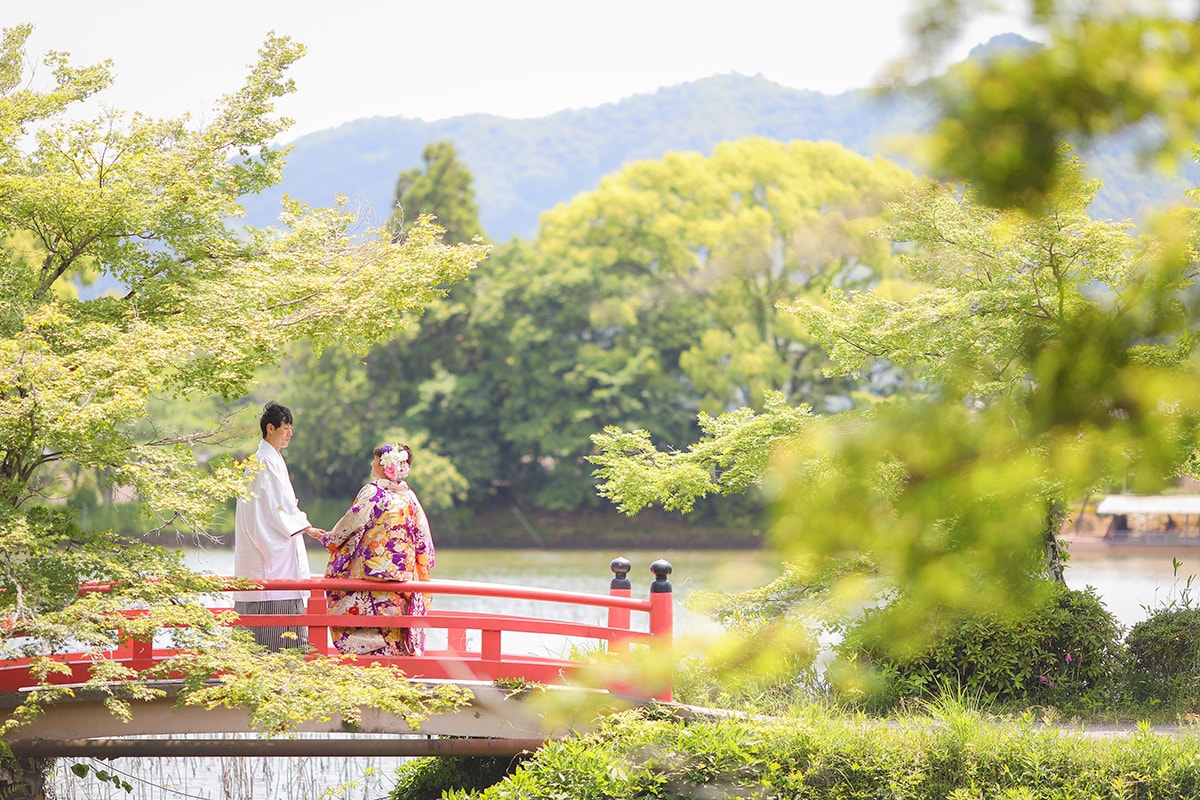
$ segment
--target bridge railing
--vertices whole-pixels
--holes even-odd
[[[445,649],[428,649],[420,656],[359,656],[360,663],[382,663],[396,666],[411,678],[467,681],[523,680],[545,683],[563,683],[584,666],[583,662],[567,658],[521,652],[511,646],[516,634],[563,637],[567,640],[589,640],[611,653],[626,653],[633,646],[647,647],[652,659],[664,667],[656,677],[638,685],[612,683],[610,690],[664,700],[671,700],[670,665],[672,657],[673,595],[670,582],[671,564],[660,560],[650,565],[655,577],[646,600],[633,598],[628,574],[631,564],[625,559],[615,559],[611,565],[613,576],[608,595],[505,584],[450,580],[397,582],[321,578],[253,581],[253,586],[269,590],[297,590],[310,592],[305,613],[299,615],[241,614],[233,624],[252,627],[307,627],[309,645],[317,654],[337,655],[330,642],[329,628],[374,628],[397,627],[445,631]],[[325,591],[331,590],[417,592],[435,596],[430,609],[424,616],[330,615],[326,609]],[[608,611],[604,624],[535,616],[439,609],[436,597],[465,596],[487,601],[501,599],[536,601],[567,608],[594,607]],[[141,671],[175,653],[171,646],[146,640],[131,640],[105,656]],[[18,678],[20,664],[0,662],[0,691],[11,691],[22,687],[8,685]],[[250,590],[244,579],[230,578],[224,589],[233,592]],[[79,679],[88,666],[82,658],[72,669],[72,676]],[[645,631],[633,627],[633,614],[645,614]],[[469,646],[469,632],[478,632],[478,648]],[[228,606],[212,606],[213,613],[233,610]],[[84,590],[105,591],[98,584]]]

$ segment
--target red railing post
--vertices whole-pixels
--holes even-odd
[[[481,659],[485,661],[502,661],[501,631],[497,629],[483,629],[481,632]]]
[[[127,643],[131,654],[129,667],[139,672],[153,666],[153,634],[148,638],[128,638]]]
[[[329,627],[309,624],[308,629],[308,644],[322,654],[329,654],[333,651],[330,644]],[[311,615],[327,615],[325,592],[314,588],[309,593],[307,605],[307,613]]]
[[[615,574],[610,583],[610,596],[631,597],[631,580],[627,577],[632,567],[631,562],[622,556],[613,560],[610,565],[611,571]],[[631,617],[631,609],[609,607],[607,625],[610,629],[629,630]],[[623,653],[628,651],[628,642],[620,639],[608,639],[608,651],[614,653]]]
[[[649,565],[655,577],[650,588],[649,631],[651,635],[651,651],[657,664],[665,673],[665,686],[652,696],[659,700],[671,702],[673,695],[673,593],[672,586],[668,578],[672,571],[671,563],[660,559]]]

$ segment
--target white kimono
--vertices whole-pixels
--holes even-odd
[[[311,577],[304,542],[304,534],[292,535],[311,526],[307,515],[299,509],[286,464],[280,453],[263,438],[255,455],[260,465],[252,484],[253,498],[237,500],[235,520],[234,570],[237,577],[264,579],[301,579]],[[231,592],[235,600],[246,602],[269,601],[305,598],[309,592],[298,590]]]

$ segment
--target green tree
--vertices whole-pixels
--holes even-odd
[[[465,277],[486,252],[482,245],[443,246],[438,228],[420,223],[398,244],[383,230],[352,236],[353,218],[344,207],[310,209],[289,201],[282,216],[286,228],[236,231],[226,222],[240,213],[238,198],[277,182],[284,154],[269,145],[288,123],[274,116],[274,100],[293,89],[286,71],[303,50],[286,38],[268,36],[242,88],[223,98],[207,123],[193,127],[187,119],[159,120],[107,110],[91,121],[70,122],[73,106],[109,85],[108,65],[74,68],[65,54],[52,53],[44,60],[56,83],[46,92],[32,90],[25,69],[29,25],[4,30],[0,54],[0,241],[11,243],[0,256],[0,605],[37,649],[71,638],[102,651],[112,646],[113,630],[100,611],[138,598],[152,608],[139,630],[186,618],[206,635],[230,640],[202,605],[170,603],[207,584],[184,570],[177,555],[144,545],[133,548],[113,532],[83,533],[63,504],[61,477],[72,468],[98,469],[139,497],[147,513],[185,529],[203,529],[221,502],[245,490],[243,467],[225,456],[199,465],[196,450],[206,436],[149,416],[154,398],[240,397],[253,385],[258,368],[277,361],[290,341],[308,340],[316,352],[335,342],[360,353],[398,329],[446,286]],[[58,289],[85,270],[117,280],[125,293],[81,301]],[[113,580],[119,591],[103,597],[77,598],[80,580]],[[13,242],[37,253],[37,258],[16,255]],[[129,679],[129,675],[97,674],[97,679]],[[231,642],[230,659],[244,652]]]
[[[744,409],[705,423],[707,435],[685,452],[657,453],[644,433],[611,429],[596,437],[601,491],[631,513],[652,502],[683,509],[704,493],[734,491],[765,480],[777,499],[776,543],[794,555],[830,556],[858,548],[870,554],[892,585],[924,589],[915,605],[925,612],[938,605],[992,606],[1030,596],[1029,578],[1045,574],[1047,547],[1053,545],[1055,503],[1133,467],[1144,486],[1154,486],[1178,472],[1195,449],[1197,402],[1186,291],[1192,284],[1195,255],[1187,239],[1130,236],[1124,225],[1093,221],[1085,213],[1097,185],[1082,179],[1082,165],[1069,160],[1041,215],[997,211],[977,203],[972,193],[929,182],[908,190],[884,236],[911,251],[901,261],[919,291],[904,299],[830,289],[822,303],[803,298],[789,307],[829,354],[834,373],[859,374],[881,359],[913,369],[924,380],[925,393],[817,420],[777,398],[757,414]]]
[[[403,238],[408,227],[423,215],[433,215],[444,230],[446,240],[453,243],[473,241],[477,237],[484,238],[475,200],[472,174],[459,160],[454,144],[446,140],[428,144],[423,151],[424,170],[418,167],[399,174],[394,193],[394,209],[389,224],[395,238]]]
[[[835,144],[750,139],[719,145],[710,158],[696,153],[671,154],[662,160],[637,164],[603,182],[600,189],[544,216],[538,247],[550,265],[584,264],[603,277],[599,293],[591,300],[587,324],[611,337],[642,338],[659,353],[664,371],[694,386],[703,409],[716,412],[758,403],[769,388],[812,403],[849,391],[849,385],[824,380],[820,353],[779,306],[832,285],[848,288],[876,284],[890,275],[892,257],[887,244],[869,236],[884,207],[912,177],[890,161],[865,159]],[[659,321],[666,308],[677,316]]]
[[[968,61],[943,79],[922,84],[942,110],[942,120],[927,145],[926,156],[938,175],[969,181],[986,204],[1038,210],[1066,167],[1058,146],[1064,140],[1080,145],[1111,133],[1136,128],[1147,134],[1146,157],[1169,166],[1187,153],[1200,120],[1200,76],[1193,67],[1200,55],[1200,22],[1172,12],[1171,4],[1122,0],[1100,3],[1080,3],[1069,0],[1032,0],[1020,4],[1030,25],[1043,36],[1047,46],[1009,51],[985,60]],[[990,5],[980,0],[940,0],[920,4],[910,20],[912,55],[897,65],[900,76],[921,74],[941,59],[949,46]]]
[[[692,439],[697,409],[721,410],[760,400],[771,386],[786,391],[791,398],[816,403],[850,396],[852,382],[824,378],[820,353],[778,305],[831,285],[870,285],[887,276],[892,259],[888,247],[866,234],[885,204],[912,176],[891,163],[859,157],[835,145],[753,139],[721,145],[711,157],[689,152],[633,165],[603,181],[599,189],[545,214],[536,241],[499,254],[477,278],[468,339],[481,344],[489,354],[469,375],[451,368],[437,380],[442,409],[452,402],[460,409],[473,401],[447,399],[445,389],[486,385],[486,404],[479,408],[496,422],[477,426],[498,432],[504,479],[516,495],[544,508],[579,508],[595,501],[585,461],[591,432],[608,423],[645,428],[667,443]]]
[[[464,478],[423,432],[405,427],[394,396],[372,384],[363,358],[336,344],[316,356],[304,343],[291,347],[279,370],[273,370],[274,380],[261,380],[249,405],[256,415],[263,402],[273,397],[286,397],[299,422],[299,431],[288,447],[289,470],[299,497],[342,501],[348,505],[369,477],[372,450],[384,441],[403,442],[413,448],[415,468],[408,481],[417,491],[425,510],[442,510],[465,498],[466,486]],[[258,437],[257,427],[247,435]],[[389,347],[384,343],[371,351]]]
[[[1196,470],[1199,375],[1194,351],[1196,243],[1195,212],[1166,213],[1135,240],[1118,225],[1091,222],[1082,213],[1092,194],[1061,140],[1081,141],[1129,128],[1161,137],[1150,152],[1169,160],[1191,136],[1200,92],[1194,74],[1196,23],[1123,5],[1034,1],[1027,4],[1031,20],[1047,32],[1048,45],[971,64],[925,88],[941,97],[945,120],[923,150],[938,174],[969,179],[967,193],[932,185],[911,195],[889,235],[902,239],[921,290],[915,295],[831,294],[823,305],[794,305],[832,354],[835,370],[852,372],[895,359],[922,374],[924,395],[883,403],[867,411],[814,419],[778,398],[757,412],[744,408],[707,422],[705,436],[685,452],[659,452],[645,432],[611,428],[596,437],[601,491],[629,513],[654,502],[686,510],[697,496],[762,483],[774,499],[772,539],[789,558],[812,565],[833,554],[867,552],[878,563],[886,585],[904,594],[905,602],[887,613],[881,641],[902,654],[927,645],[928,621],[945,613],[1026,610],[1048,597],[1045,567],[1054,565],[1058,501],[1104,485],[1112,475],[1132,473],[1135,491],[1153,491],[1183,470]],[[914,17],[916,64],[928,67],[985,4],[968,0],[943,0],[923,5]],[[850,581],[836,592],[852,606],[879,601]],[[1022,209],[998,215],[990,206]]]

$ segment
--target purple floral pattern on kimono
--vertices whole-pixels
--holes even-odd
[[[323,541],[330,554],[325,577],[399,581],[428,580],[434,563],[434,551],[426,516],[414,492],[402,481],[396,482],[381,478],[365,485],[358,494],[354,503],[333,529],[324,534]],[[424,650],[424,629],[400,627],[374,628],[351,628],[331,627],[333,643],[338,652],[377,655],[421,655]],[[410,593],[331,590],[327,592],[327,608],[331,614],[370,616],[425,615],[427,597],[420,593]]]

